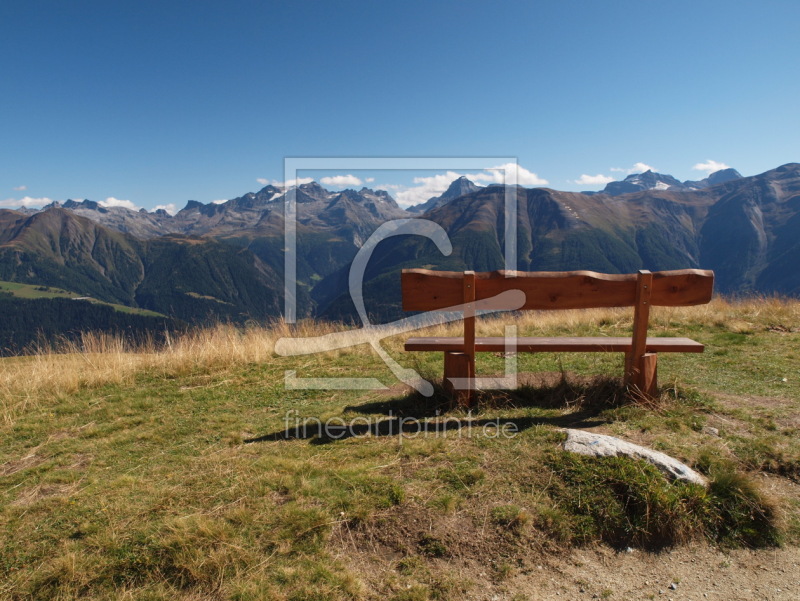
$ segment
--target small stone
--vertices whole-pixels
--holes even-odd
[[[574,429],[566,429],[567,438],[563,445],[565,451],[593,457],[612,457],[625,456],[646,461],[650,463],[665,475],[670,481],[677,480],[686,481],[708,487],[706,478],[693,470],[686,465],[663,453],[624,441],[618,438]]]
[[[677,583],[674,582],[670,584],[669,587],[672,590],[676,590],[678,587]]]
[[[707,435],[717,437],[719,437],[719,430],[716,428],[708,426],[706,426],[702,428],[702,432]]]
[[[661,595],[665,594],[665,592],[662,588],[660,591],[659,589],[659,595]]]

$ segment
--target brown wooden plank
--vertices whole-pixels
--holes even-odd
[[[653,278],[651,302],[652,306],[691,306],[709,303],[713,294],[714,272],[710,270],[686,269],[680,270],[653,272]]]
[[[557,310],[596,307],[614,307],[631,306],[635,298],[635,276],[628,274],[603,274],[586,271],[574,272],[516,272],[516,276],[510,277],[504,272],[491,272],[478,274],[477,299],[489,298],[507,289],[520,289],[526,294],[526,300],[522,310]]]
[[[404,269],[401,274],[402,306],[404,311],[425,311],[443,309],[461,304],[463,300],[463,272],[434,271],[423,269]]]
[[[464,308],[463,317],[465,346],[464,350],[474,361],[475,348],[475,310],[476,280],[474,271],[465,271],[462,279]]]
[[[652,289],[653,275],[650,271],[642,270],[638,273],[634,312],[631,350],[626,357],[624,379],[627,384],[635,380],[641,366],[641,359],[645,352]]]
[[[631,339],[627,337],[519,337],[517,341],[517,351],[522,352],[628,352],[631,348]],[[705,345],[688,338],[678,337],[648,337],[646,343],[646,352],[681,352],[702,353]],[[462,351],[464,342],[462,337],[416,337],[407,339],[404,347],[406,351]],[[503,352],[507,350],[505,337],[477,337],[475,343],[475,352]]]
[[[556,272],[518,272],[502,271],[476,273],[476,301],[489,298],[507,290],[520,289],[526,294],[526,304],[521,308],[529,310],[553,310],[598,307],[614,307],[633,306],[636,298],[636,274],[605,274],[588,271]],[[408,269],[401,273],[403,309],[409,311],[437,310],[461,304],[463,297],[463,272],[440,272],[422,269]],[[709,302],[713,289],[713,271],[688,269],[653,273],[651,304],[657,306],[689,306]]]
[[[463,296],[464,310],[463,314],[464,334],[464,353],[469,364],[467,368],[469,373],[467,377],[469,384],[466,390],[456,396],[456,400],[459,405],[472,406],[475,399],[474,391],[475,365],[475,331],[476,319],[475,314],[476,280],[475,271],[465,271],[463,275]]]

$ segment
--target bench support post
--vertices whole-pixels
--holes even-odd
[[[475,374],[475,335],[476,317],[475,310],[476,288],[476,278],[475,271],[464,271],[463,280],[463,293],[464,311],[463,315],[464,331],[464,353],[467,357],[469,364],[468,386],[459,397],[458,403],[462,405],[462,400],[467,407],[472,407],[475,402],[474,382]]]
[[[443,383],[445,390],[451,399],[451,408],[462,407],[471,407],[473,400],[473,395],[472,384],[475,376],[474,369],[474,358],[463,352],[444,352],[444,379]],[[457,378],[464,382],[468,382],[469,388],[456,388],[450,378]]]
[[[626,384],[637,388],[639,392],[648,396],[654,396],[645,389],[650,388],[655,392],[653,385],[647,386],[644,380],[655,381],[656,359],[655,355],[645,363],[647,333],[650,308],[650,299],[652,291],[653,275],[649,270],[640,270],[638,274],[634,311],[631,351],[626,355],[624,380]],[[646,378],[644,368],[652,369],[652,377]]]
[[[646,398],[651,399],[655,397],[657,393],[657,353],[645,353],[642,357],[638,374],[634,385]]]

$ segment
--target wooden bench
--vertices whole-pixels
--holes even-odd
[[[496,271],[483,273],[432,271],[424,269],[405,269],[401,276],[403,310],[409,311],[442,311],[455,307],[463,311],[464,334],[460,337],[419,337],[407,339],[405,351],[440,351],[444,353],[444,382],[459,405],[471,405],[474,401],[475,352],[502,352],[508,349],[505,337],[475,337],[475,304],[511,290],[523,291],[525,300],[519,310],[556,310],[634,306],[633,329],[630,337],[518,337],[512,341],[517,352],[625,352],[624,382],[640,394],[653,396],[657,388],[657,352],[703,352],[705,346],[688,338],[647,337],[650,306],[690,306],[709,303],[713,289],[713,271],[694,269],[654,272],[643,270],[635,274],[604,274],[588,271],[556,272],[528,272]],[[468,382],[467,386],[455,387],[453,381]]]

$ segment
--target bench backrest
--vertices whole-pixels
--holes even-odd
[[[507,290],[522,290],[526,296],[524,310],[552,310],[636,306],[638,281],[651,272],[635,274],[606,274],[588,271],[546,272],[493,271],[474,273],[475,285],[474,300],[485,300]],[[427,311],[444,309],[465,303],[464,282],[466,272],[434,271],[423,269],[404,269],[401,274],[402,306],[405,311]],[[686,269],[685,270],[653,272],[649,304],[656,306],[690,306],[708,303],[712,297],[714,273],[708,270]]]

